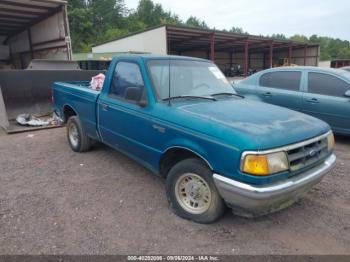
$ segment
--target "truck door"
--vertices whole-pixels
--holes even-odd
[[[309,72],[307,81],[308,85],[307,90],[303,96],[303,112],[314,116],[325,121],[331,126],[334,131],[342,133],[348,133],[350,130],[350,98],[344,96],[347,91],[350,90],[350,84],[335,76],[329,74],[313,72]]]
[[[268,72],[260,76],[259,81],[258,87],[256,90],[261,100],[267,103],[289,108],[295,110],[300,110],[301,106],[302,97],[302,93],[300,91],[302,71],[277,71],[275,72]]]
[[[142,75],[140,69],[139,64],[131,61],[120,61],[116,65],[108,92],[101,93],[97,106],[98,122],[99,129],[103,142],[134,157],[144,160],[152,155],[152,150],[148,147],[150,135],[150,132],[154,132],[148,113],[149,108],[146,106],[147,94]],[[140,101],[143,101],[144,105],[141,105]]]

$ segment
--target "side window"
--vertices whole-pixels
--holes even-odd
[[[346,91],[350,89],[350,84],[349,84],[342,80],[338,78],[331,75],[328,75],[320,73],[314,73],[310,72],[308,75],[308,92],[311,93],[326,95],[332,96],[343,97]]]
[[[141,95],[145,96],[144,84],[143,80],[139,66],[135,63],[129,62],[119,62],[116,66],[112,80],[111,86],[109,92],[110,95],[119,97],[123,99],[127,99],[125,95],[128,88],[138,89],[139,91],[140,97],[132,100],[138,101],[141,100]]]
[[[289,72],[285,71],[286,72],[272,72],[264,74],[260,77],[259,84],[261,86],[275,88],[282,89],[286,90],[299,91],[300,82],[301,78],[301,72],[297,72],[297,71],[293,72]]]

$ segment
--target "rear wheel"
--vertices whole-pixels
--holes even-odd
[[[184,160],[175,165],[169,172],[166,183],[167,198],[174,212],[181,217],[200,223],[212,223],[222,216],[225,210],[225,205],[216,188],[213,180],[211,171],[201,160],[193,158]]]
[[[70,146],[73,151],[78,152],[84,152],[89,150],[91,146],[91,140],[87,135],[84,128],[81,123],[78,117],[77,116],[73,116],[68,119],[67,124],[67,138]]]

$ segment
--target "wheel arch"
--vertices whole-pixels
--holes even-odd
[[[175,145],[169,147],[165,149],[160,159],[159,164],[159,172],[161,176],[166,177],[170,169],[177,163],[183,160],[190,158],[197,158],[201,160],[206,165],[211,169],[209,170],[214,170],[212,165],[200,152],[199,154],[197,150],[194,150],[186,146]]]
[[[69,118],[69,117],[74,116],[78,116],[78,114],[76,110],[70,105],[69,104],[65,104],[63,107],[63,119],[64,123],[68,123],[67,122]]]

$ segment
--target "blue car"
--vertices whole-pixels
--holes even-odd
[[[329,124],[335,133],[350,135],[350,73],[344,70],[334,69],[328,69],[313,67],[285,67],[283,68],[275,68],[262,71],[247,78],[234,85],[236,92],[248,98],[257,100],[302,112],[323,120]]]

